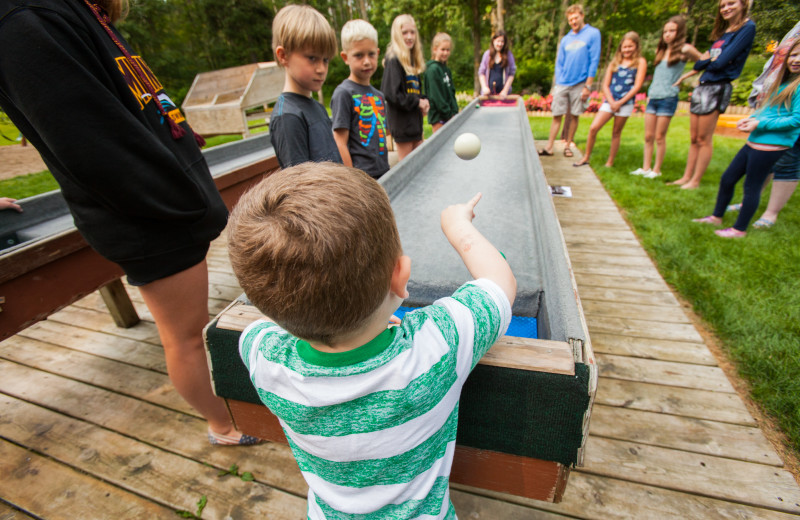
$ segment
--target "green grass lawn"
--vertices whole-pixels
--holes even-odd
[[[795,454],[800,454],[800,292],[797,288],[800,270],[800,194],[790,200],[774,227],[767,230],[749,229],[747,237],[738,240],[720,239],[714,235],[712,226],[693,223],[691,219],[712,213],[720,176],[745,140],[715,136],[713,158],[699,190],[684,190],[665,184],[682,176],[689,143],[689,117],[674,117],[667,136],[667,154],[660,178],[651,180],[628,174],[642,165],[644,119],[633,116],[624,129],[620,151],[612,168],[604,167],[610,144],[611,122],[600,131],[590,164],[613,198],[622,209],[665,279],[688,301],[722,341],[724,348],[752,389],[752,396],[780,425],[792,444]],[[530,124],[539,145],[547,139],[551,119],[533,117]],[[583,149],[592,118],[583,117],[576,138],[577,145]],[[770,194],[766,189],[755,221],[766,206]],[[736,215],[728,213],[723,220],[726,227],[733,225]],[[733,202],[741,201],[741,181]]]

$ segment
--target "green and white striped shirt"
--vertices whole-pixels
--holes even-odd
[[[360,348],[340,353],[319,352],[274,324],[261,320],[250,325],[240,337],[240,353],[262,402],[278,417],[308,486],[308,516],[312,519],[455,519],[455,512],[449,498],[449,478],[455,446],[460,391],[468,375],[487,350],[507,329],[512,315],[507,295],[493,282],[483,279],[465,284],[449,297],[407,314],[399,327],[390,328]]]

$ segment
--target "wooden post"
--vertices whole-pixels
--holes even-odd
[[[117,279],[100,288],[99,291],[116,325],[123,328],[129,328],[139,323],[140,319],[126,291],[121,279]]]

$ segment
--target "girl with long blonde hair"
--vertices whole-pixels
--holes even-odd
[[[621,133],[629,116],[633,113],[635,96],[639,91],[644,81],[647,66],[646,61],[641,55],[639,35],[631,30],[624,35],[612,60],[607,66],[602,85],[605,101],[601,106],[590,128],[584,155],[580,161],[573,164],[577,167],[588,164],[598,132],[613,116],[614,120],[610,151],[605,166],[612,167],[620,145]]]
[[[423,143],[423,115],[427,114],[429,107],[428,99],[422,97],[421,76],[425,69],[422,47],[413,17],[404,13],[394,19],[391,29],[391,42],[386,53],[381,89],[386,99],[390,131],[395,143],[399,160],[401,160]]]

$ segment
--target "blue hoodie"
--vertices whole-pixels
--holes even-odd
[[[577,34],[573,30],[564,36],[560,42],[557,55],[555,73],[557,85],[566,86],[572,86],[584,82],[589,77],[595,77],[599,63],[601,48],[601,35],[599,30],[586,23]]]

